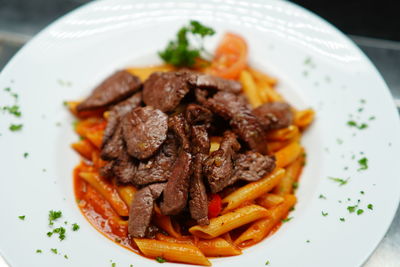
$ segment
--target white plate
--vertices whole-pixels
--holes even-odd
[[[3,71],[0,78],[0,105],[12,104],[12,97],[2,89],[8,87],[18,93],[23,116],[19,119],[3,113],[0,123],[0,160],[1,168],[0,191],[0,251],[11,266],[111,266],[110,260],[121,266],[159,266],[156,262],[139,256],[115,244],[97,232],[81,215],[75,203],[72,187],[72,169],[79,159],[69,146],[76,138],[71,126],[73,119],[63,107],[62,101],[85,97],[96,84],[117,69],[132,65],[146,65],[159,62],[155,53],[163,48],[179,27],[191,19],[196,19],[215,28],[219,34],[207,44],[211,50],[226,30],[242,34],[249,43],[251,64],[278,77],[280,82],[279,89],[297,107],[312,106],[317,112],[316,121],[304,137],[308,161],[302,176],[298,196],[299,200],[290,222],[283,225],[277,233],[236,257],[212,259],[213,266],[264,266],[268,259],[271,266],[299,266],[316,267],[359,266],[367,259],[385,233],[392,219],[400,198],[398,172],[400,148],[399,143],[400,130],[398,116],[387,87],[373,65],[346,37],[320,18],[293,4],[277,1],[204,0],[200,1],[154,0],[110,0],[89,4],[67,15],[44,30],[18,53]],[[59,242],[56,237],[48,238],[47,214],[50,209],[63,210],[61,222],[68,221],[66,240]],[[368,129],[360,130],[345,125],[349,119],[368,123]],[[347,207],[355,204],[359,198],[364,214],[349,214]],[[368,159],[369,170],[358,171],[358,160],[365,155]],[[346,185],[340,186],[326,177],[351,178]],[[9,123],[23,123],[23,131],[9,132]],[[69,225],[75,221],[82,227],[78,232],[72,232]],[[49,248],[57,248],[60,255],[51,254]],[[26,215],[24,222],[18,219],[18,215]],[[373,211],[366,208],[369,203],[373,204]],[[376,116],[375,120],[368,121],[369,116]],[[44,250],[41,254],[35,253],[36,249]],[[22,155],[26,152],[30,153],[27,159]],[[169,263],[165,266],[184,266]],[[321,215],[322,211],[329,213],[326,217]],[[319,199],[321,193],[328,199]]]

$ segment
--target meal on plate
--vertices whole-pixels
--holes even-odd
[[[247,62],[248,48],[245,40],[236,34],[228,33],[224,35],[213,56],[208,55],[202,45],[197,48],[191,44],[191,39],[202,39],[214,34],[213,30],[195,21],[178,31],[176,40],[170,42],[164,51],[158,54],[167,64],[142,68],[129,68],[117,71],[97,86],[87,98],[79,102],[68,102],[68,107],[78,120],[75,125],[75,130],[81,139],[71,145],[82,157],[81,163],[74,169],[74,187],[78,206],[90,223],[106,236],[125,247],[160,262],[170,261],[203,265],[212,265],[206,257],[220,257],[240,255],[243,248],[256,244],[278,229],[296,203],[294,192],[305,161],[305,152],[300,143],[302,133],[313,120],[314,113],[311,109],[295,110],[274,88],[277,80],[248,66]]]

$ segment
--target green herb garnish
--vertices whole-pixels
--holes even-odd
[[[5,106],[4,105],[3,110],[8,112],[8,113],[17,117],[20,117],[22,114],[20,110],[18,105],[14,105],[12,106]]]
[[[352,213],[356,211],[357,205],[353,206],[348,206],[347,209],[350,213]]]
[[[42,253],[42,250],[41,249],[37,249],[36,252],[37,253]]]
[[[22,216],[18,216],[18,217],[20,220],[24,220],[26,216],[24,215],[20,215]]]
[[[332,177],[328,177],[329,179],[335,182],[339,183],[340,186],[342,186],[346,184],[347,184],[347,183],[349,179],[344,180],[344,179]]]
[[[21,124],[12,124],[9,126],[9,130],[14,132],[16,131],[20,131],[22,129],[23,125]]]
[[[367,208],[368,206],[368,209],[373,210],[373,205],[372,204],[368,204]]]
[[[357,211],[357,215],[361,215],[364,211],[363,209],[358,209]]]
[[[65,239],[66,235],[65,237],[65,233],[66,231],[64,227],[57,227],[59,228],[55,228],[53,231],[53,233],[55,233],[59,235],[59,238],[61,241]]]
[[[158,256],[154,259],[158,262],[161,263],[167,262],[166,261],[166,259],[162,258],[164,257]]]
[[[294,218],[292,217],[287,217],[289,218],[282,219],[282,223],[284,223],[288,222]]]
[[[58,250],[55,248],[52,248],[50,249],[52,253],[53,251],[54,254],[58,254]]]
[[[176,39],[169,42],[165,50],[159,52],[159,56],[167,63],[173,65],[177,67],[185,67],[183,66],[192,67],[195,63],[195,59],[201,57],[202,52],[205,52],[203,41],[206,36],[211,36],[215,34],[215,31],[211,28],[203,25],[197,21],[190,21],[190,25],[182,27],[177,33]],[[190,40],[191,39],[197,40],[198,44],[195,46],[191,45]]]
[[[268,259],[265,264],[265,265],[269,265],[270,263],[270,261]]]
[[[68,257],[65,253],[64,255],[64,258],[67,259],[68,259]]]
[[[328,214],[328,213],[323,211],[321,213],[325,218]]]
[[[49,219],[49,224],[51,227],[54,223],[54,221],[61,217],[62,217],[62,212],[60,211],[55,211],[51,210],[50,212],[49,210],[49,214],[48,221]]]
[[[77,224],[76,223],[72,224],[72,230],[75,231],[79,230],[80,228],[81,227]]]
[[[25,152],[23,155],[24,158],[27,158],[29,155],[29,153]]]
[[[368,160],[365,156],[364,158],[362,158],[358,161],[360,168],[357,170],[359,171],[368,169]]]
[[[341,219],[340,217],[340,221],[344,222],[345,220],[346,219],[342,217]]]
[[[319,197],[319,199],[328,199],[322,194],[320,194]]]

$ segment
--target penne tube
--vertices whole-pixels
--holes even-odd
[[[239,80],[243,86],[243,90],[249,102],[252,106],[254,109],[262,104],[258,91],[258,89],[253,78],[249,72],[245,70],[243,70],[240,74]]]
[[[78,176],[87,182],[101,194],[111,205],[120,216],[128,216],[129,212],[128,207],[119,195],[116,189],[111,185],[103,180],[97,173],[89,172],[80,172]]]
[[[211,239],[221,235],[241,226],[261,218],[269,216],[269,211],[266,209],[260,206],[252,204],[229,212],[225,214],[211,219],[209,225],[203,226],[197,225],[190,228],[189,232],[196,236],[206,239]]]
[[[128,68],[125,70],[134,75],[138,76],[141,80],[141,81],[145,81],[153,72],[166,72],[174,70],[174,67],[170,65],[164,64],[165,65],[161,65],[149,67],[144,67],[140,68],[134,67]]]
[[[268,84],[259,85],[261,86],[261,92],[262,90],[264,95],[265,94],[268,100],[268,102],[285,102],[285,99],[275,90]]]
[[[276,194],[266,194],[256,199],[256,203],[259,205],[264,207],[268,209],[272,208],[280,204],[284,201],[284,197],[281,196]],[[286,177],[286,174],[285,175]]]
[[[294,138],[299,135],[299,131],[298,127],[294,125],[290,125],[289,127],[281,129],[269,131],[267,135],[267,139],[270,141],[285,141]]]
[[[161,257],[169,261],[201,265],[211,266],[211,264],[201,251],[198,248],[191,244],[181,244],[173,243],[151,239],[139,238],[133,238],[140,251],[146,256],[152,258]]]
[[[276,159],[276,166],[279,167],[285,167],[292,163],[301,153],[302,152],[302,148],[298,142],[293,142],[278,151],[274,154]]]
[[[156,235],[156,239],[162,241],[174,243],[191,244],[195,245],[194,244],[194,242],[192,238],[188,236],[182,236],[179,238],[174,237],[165,235],[160,233],[157,233]]]
[[[277,168],[272,172],[261,179],[255,182],[249,183],[246,185],[233,192],[224,198],[223,197],[222,203],[228,205],[224,208],[223,213],[234,209],[240,206],[245,203],[255,199],[263,195],[271,190],[278,184],[280,180],[283,176],[286,170]]]
[[[271,215],[267,218],[259,220],[255,222],[244,232],[234,241],[234,244],[239,247],[244,247],[252,245],[259,242],[267,236],[276,225],[282,221],[285,217],[291,208],[295,205],[296,201],[296,197],[293,195],[285,195],[285,199],[282,203],[271,210]]]
[[[99,149],[101,149],[102,142],[103,136],[103,130],[98,130],[100,131],[95,131],[87,132],[86,134],[86,138],[95,146]]]
[[[117,185],[117,190],[120,196],[127,206],[128,206],[129,209],[131,205],[134,198],[134,196],[137,190],[134,186],[130,185],[119,185],[118,187]]]
[[[293,191],[293,185],[300,175],[304,164],[304,150],[302,150],[300,154],[292,163],[287,166],[285,175],[284,176],[274,190],[274,193],[281,195],[291,194]]]
[[[92,152],[95,152],[93,151],[98,150],[86,139],[82,139],[84,140],[79,140],[79,141],[72,144],[71,143],[71,147],[83,157],[88,160],[91,160],[92,158]]]
[[[84,111],[78,112],[76,108],[79,105],[80,101],[68,101],[64,102],[67,107],[73,115],[81,119],[83,119],[91,117],[100,117],[103,112],[104,112],[104,108],[100,108],[95,110]]]
[[[252,68],[249,68],[247,69],[250,73],[255,79],[258,82],[262,83],[266,83],[273,87],[274,86],[276,85],[277,81],[277,79],[263,73],[259,71]]]
[[[315,113],[312,109],[306,109],[304,110],[296,111],[295,113],[294,120],[294,124],[300,128],[304,128],[310,125],[314,119]]]
[[[182,236],[174,227],[171,220],[171,217],[166,215],[161,214],[161,212],[158,206],[156,205],[155,204],[154,211],[153,220],[157,226],[158,226],[161,228],[171,236],[177,238],[182,238]]]

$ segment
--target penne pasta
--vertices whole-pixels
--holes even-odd
[[[298,142],[297,141],[291,143],[278,151],[274,154],[276,159],[276,166],[279,167],[285,167],[292,163],[297,157],[301,154],[302,148]]]
[[[101,179],[101,178],[97,173],[85,172],[80,172],[79,175],[81,178],[87,182],[101,194],[111,205],[120,216],[128,216],[129,211],[127,206],[123,200],[122,200],[117,191],[113,186]]]
[[[163,215],[157,205],[156,204],[154,208],[155,212],[154,213],[153,220],[157,226],[158,226],[161,228],[171,236],[180,239],[178,238],[182,238],[182,235],[178,232],[177,232],[172,223],[171,218],[170,216]]]
[[[299,177],[304,164],[304,154],[303,149],[300,154],[292,163],[287,166],[285,175],[284,176],[274,190],[274,193],[281,195],[291,194],[293,191],[293,185],[295,181],[297,181],[298,177]]]
[[[255,222],[244,232],[234,241],[234,244],[239,247],[244,247],[252,245],[260,241],[268,235],[274,227],[283,220],[291,208],[295,205],[296,201],[296,197],[293,195],[286,195],[284,200],[282,203],[271,210],[271,215],[267,218],[259,220]]]
[[[226,212],[234,209],[242,205],[247,202],[255,199],[263,195],[271,190],[278,184],[280,180],[283,176],[286,170],[282,169],[276,168],[272,173],[259,180],[255,182],[250,183],[244,186],[233,192],[224,198],[223,197],[222,203],[227,205],[222,212]]]
[[[101,130],[97,131],[91,131],[86,133],[86,137],[96,148],[101,149],[103,135],[103,131]]]
[[[96,149],[87,139],[83,139],[70,145],[72,146],[71,147],[83,157],[88,160],[92,159],[92,154]]]
[[[116,187],[120,196],[128,207],[129,209],[134,198],[134,196],[137,190],[134,186],[130,185],[120,185]]]
[[[141,80],[142,81],[146,80],[153,72],[165,72],[174,70],[174,67],[170,65],[168,65],[164,64],[166,65],[161,65],[148,67],[138,68],[127,68],[126,71],[127,71],[133,75],[134,75],[138,76]]]
[[[294,124],[300,128],[304,128],[311,124],[314,119],[315,113],[312,109],[306,109],[304,110],[296,111],[295,113],[294,120]]]
[[[259,95],[258,89],[253,78],[249,72],[245,70],[244,70],[240,73],[240,77],[239,80],[243,86],[243,90],[250,104],[255,108],[261,105],[263,103],[262,102]]]
[[[252,68],[247,68],[247,69],[250,73],[255,79],[256,81],[260,83],[264,83],[268,84],[273,87],[274,86],[276,85],[277,81],[277,79],[267,75],[259,71]]]
[[[203,226],[197,225],[190,228],[189,232],[196,236],[206,239],[211,239],[219,236],[241,226],[261,218],[269,216],[269,211],[266,209],[260,206],[252,204],[229,212],[225,214],[211,219],[209,225]]]
[[[256,203],[259,205],[264,207],[268,209],[272,208],[280,204],[284,201],[284,197],[281,196],[276,194],[266,194],[256,199]],[[285,175],[286,177],[286,174]]]
[[[200,265],[211,266],[211,264],[201,251],[198,248],[191,244],[173,243],[162,241],[150,239],[140,238],[134,238],[134,240],[139,249],[145,256],[153,258],[161,257],[169,261],[172,261]]]
[[[296,137],[299,136],[299,131],[298,127],[294,125],[290,125],[289,127],[281,129],[269,131],[267,135],[267,139],[271,141],[285,141]]]

